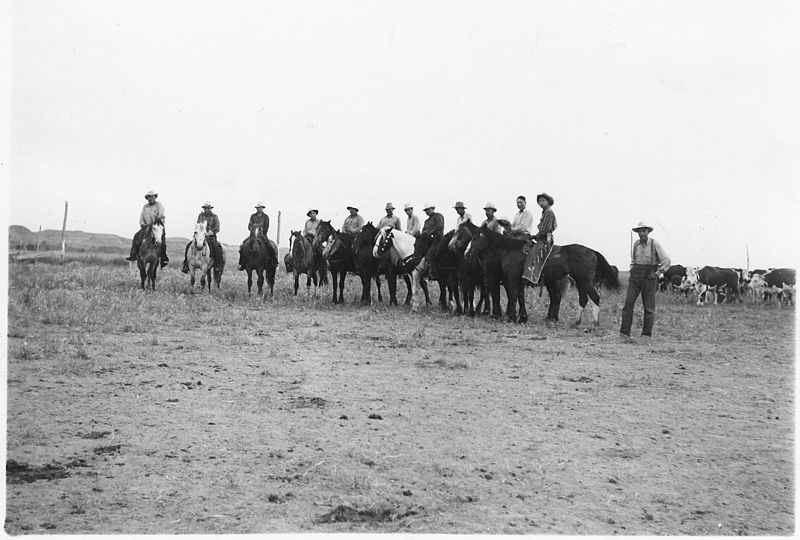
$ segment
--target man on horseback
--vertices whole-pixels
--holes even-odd
[[[133,238],[130,254],[127,260],[132,261],[136,261],[138,256],[139,250],[141,244],[145,229],[158,219],[163,223],[165,219],[165,212],[163,204],[155,200],[159,194],[151,190],[145,196],[147,203],[143,207],[140,214],[140,230],[136,232]],[[169,261],[166,251],[165,233],[163,232],[161,242],[161,268],[165,267]]]
[[[248,227],[248,231],[258,230],[260,235],[259,238],[265,242],[267,242],[267,234],[269,227],[269,216],[263,211],[265,207],[261,201],[258,201],[255,207],[257,211],[251,215],[249,220]],[[249,239],[245,239],[239,249],[239,261],[238,270],[243,272],[244,268],[242,257],[242,250],[244,243]]]
[[[641,220],[632,230],[638,234],[639,238],[633,245],[631,255],[631,267],[628,287],[625,301],[622,311],[620,334],[624,341],[629,342],[635,302],[640,294],[642,298],[643,312],[643,320],[642,337],[651,337],[654,324],[654,317],[656,305],[656,291],[659,277],[670,267],[670,260],[667,254],[656,240],[648,237],[654,228],[647,223]]]
[[[556,217],[551,207],[554,203],[554,199],[546,193],[537,194],[537,203],[542,209],[542,213],[538,227],[538,231],[533,238],[536,242],[531,250],[527,253],[523,273],[523,280],[528,284],[532,286],[536,285],[539,281],[545,263],[553,248],[554,242],[553,237],[553,233],[557,227],[557,222]]]
[[[488,229],[502,234],[504,231],[503,227],[495,216],[497,209],[496,205],[488,201],[484,207],[486,218],[482,223],[481,226],[486,226]]]
[[[407,216],[408,216],[407,220],[406,233],[410,235],[415,236],[421,231],[421,225],[418,216],[414,215],[413,210],[413,206],[408,203],[404,204],[404,210]]]
[[[379,220],[378,227],[379,230],[385,227],[390,227],[398,230],[402,230],[402,226],[400,218],[397,216],[393,215],[394,207],[390,201],[385,207],[386,215]]]
[[[302,234],[313,244],[316,231],[320,222],[317,218],[318,214],[318,209],[310,208],[307,212],[308,219],[305,222]]]
[[[526,197],[523,195],[519,195],[516,200],[516,205],[519,210],[512,219],[509,231],[511,236],[525,238],[529,237],[533,228],[533,223],[534,219],[532,213],[526,209]]]
[[[435,211],[435,205],[430,204],[426,204],[423,209],[428,217],[425,221],[421,232],[415,236],[429,239],[429,244],[425,256],[429,265],[428,279],[433,280],[437,280],[436,269],[433,260],[433,255],[438,244],[444,235],[444,218],[442,214]]]
[[[363,217],[358,214],[358,208],[351,206],[346,207],[350,212],[350,214],[344,221],[340,232],[347,233],[356,234],[361,231],[365,223]]]
[[[457,219],[456,224],[456,228],[466,221],[471,221],[472,219],[470,213],[466,212],[466,208],[463,202],[457,201],[454,206],[454,208],[459,217]]]
[[[221,251],[222,249],[216,238],[216,236],[220,229],[220,222],[218,216],[212,212],[213,207],[210,202],[206,201],[202,206],[203,210],[198,216],[196,223],[205,222],[206,226],[206,240],[209,246],[214,263],[215,269],[219,270],[219,266],[223,260]],[[185,256],[182,269],[183,273],[189,273],[188,258],[188,252],[191,242],[186,245]]]

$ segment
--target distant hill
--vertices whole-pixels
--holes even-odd
[[[125,253],[129,251],[132,239],[111,234],[93,233],[67,230],[64,235],[67,251],[80,252]],[[23,226],[11,225],[9,229],[9,251],[32,251],[37,249],[37,233],[30,230]],[[61,230],[41,230],[40,241],[40,251],[61,250]],[[167,237],[167,245],[185,245],[190,240],[180,237]]]

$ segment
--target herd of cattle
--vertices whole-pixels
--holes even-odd
[[[665,272],[660,281],[659,288],[663,291],[671,290],[688,296],[693,290],[697,295],[697,305],[713,302],[714,303],[740,301],[748,293],[754,302],[770,302],[777,301],[779,305],[785,304],[794,305],[795,270],[790,268],[760,269],[750,270],[706,266],[701,268],[691,267],[687,268],[681,265],[673,265]]]

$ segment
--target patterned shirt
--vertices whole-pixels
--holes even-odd
[[[639,239],[634,243],[631,256],[631,265],[646,265],[659,266],[658,270],[662,272],[666,271],[670,266],[671,262],[667,254],[656,240],[648,237],[647,242],[643,242]]]
[[[314,236],[319,225],[320,221],[317,219],[311,220],[313,219],[309,219],[305,221],[304,228],[302,234],[305,235],[309,235]]]
[[[206,216],[205,212],[201,212],[198,216],[197,223],[204,222],[206,223],[206,236],[215,235],[219,232],[220,228],[220,222],[218,216],[212,212],[210,216]]]
[[[415,235],[421,231],[421,226],[420,222],[419,217],[412,213],[408,218],[407,221],[406,233],[410,235]]]
[[[394,215],[390,216],[386,215],[381,218],[378,224],[378,228],[381,229],[388,226],[398,230],[402,230],[402,226],[401,221],[399,217]]]
[[[266,235],[268,231],[269,227],[269,216],[263,212],[260,214],[257,212],[250,216],[248,226],[248,230],[252,230],[256,225],[260,225],[262,230],[262,234]]]
[[[363,217],[357,214],[355,216],[351,215],[346,218],[345,219],[341,229],[345,233],[351,233],[355,234],[361,231],[365,223]]]
[[[442,214],[434,211],[425,221],[421,233],[424,235],[430,235],[436,238],[441,238],[444,234],[444,218]]]
[[[520,211],[515,214],[511,222],[511,231],[517,233],[531,234],[534,220],[532,213],[526,209]]]
[[[542,209],[542,213],[538,227],[538,232],[535,237],[540,240],[544,240],[549,232],[550,233],[555,231],[557,227],[557,222],[555,214],[551,208]]]
[[[458,217],[456,223],[456,227],[460,226],[463,223],[469,220],[470,222],[472,219],[470,213],[465,211],[463,215]]]
[[[165,216],[165,212],[163,204],[159,202],[155,202],[154,204],[145,204],[142,209],[139,222],[141,227],[145,227],[153,223],[156,218],[158,218],[164,222]]]

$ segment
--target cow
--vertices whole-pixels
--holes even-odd
[[[726,297],[729,293],[733,295],[735,299],[739,299],[739,275],[734,269],[706,266],[700,269],[694,268],[687,269],[685,285],[693,287],[698,294],[697,306],[707,303],[709,296],[714,295],[714,304],[719,303],[719,295]]]
[[[669,288],[674,291],[675,287],[674,286],[676,282],[673,277],[677,276],[678,278],[677,283],[679,284],[682,277],[686,275],[686,268],[681,265],[672,265],[667,269],[659,280],[659,291],[666,292]]]
[[[750,281],[751,290],[762,294],[763,301],[766,301],[768,297],[774,294],[778,297],[780,306],[784,301],[788,304],[794,305],[794,296],[796,281],[796,273],[794,269],[788,268],[778,268],[770,270],[762,275],[754,274]]]

